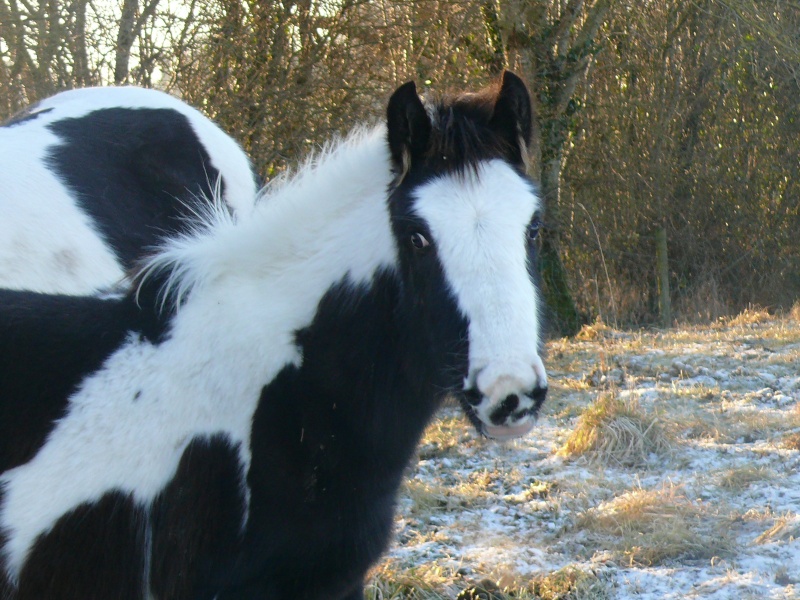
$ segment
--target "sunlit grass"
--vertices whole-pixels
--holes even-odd
[[[800,301],[796,301],[787,316],[787,318],[797,323],[800,323]]]
[[[592,461],[632,467],[645,465],[654,456],[664,456],[672,450],[673,438],[661,423],[658,416],[642,409],[634,398],[621,399],[611,392],[599,396],[582,414],[559,454],[566,457],[574,457],[583,456]]]
[[[478,484],[466,484],[451,486],[414,479],[410,479],[404,483],[402,493],[412,501],[411,515],[425,515],[433,511],[443,511],[461,509],[467,506],[474,507],[478,505],[482,499],[488,495]]]
[[[391,562],[385,562],[373,570],[365,587],[365,600],[452,600],[465,586],[456,573],[451,570],[435,565],[422,565],[412,568],[404,569]]]
[[[598,322],[584,329],[579,340],[551,340],[546,361],[552,387],[539,422],[546,438],[536,431],[498,452],[494,442],[479,438],[455,411],[448,411],[428,429],[419,455],[427,460],[420,475],[403,488],[403,527],[397,556],[407,557],[373,579],[369,598],[417,598],[421,600],[603,599],[615,597],[613,588],[590,568],[594,563],[619,574],[632,564],[638,569],[655,566],[683,569],[686,564],[736,564],[737,559],[756,546],[774,544],[776,551],[800,539],[800,518],[794,513],[776,515],[768,502],[747,500],[767,486],[785,487],[781,465],[800,450],[800,404],[791,400],[798,391],[793,381],[800,359],[800,302],[794,315],[773,316],[756,308],[707,326],[690,326],[654,332],[621,332]],[[520,566],[527,555],[544,569],[575,560],[564,572],[520,575]],[[622,370],[625,378],[607,385],[592,380],[593,373],[607,374]],[[405,551],[417,547],[424,558],[412,566]],[[470,472],[464,469],[467,460],[481,466]],[[442,458],[442,477],[431,474]],[[680,381],[704,375],[694,386]],[[517,447],[526,462],[515,463]],[[784,576],[790,585],[794,570]],[[487,451],[493,459],[480,459]]]
[[[513,469],[506,471],[491,471],[483,469],[471,472],[462,477],[454,477],[455,481],[445,484],[424,479],[410,478],[403,483],[402,494],[411,501],[411,514],[416,516],[423,515],[433,511],[463,510],[465,508],[476,509],[486,504],[487,500],[499,491],[497,483],[504,487],[517,483],[520,474]]]
[[[796,431],[792,431],[782,435],[778,443],[778,447],[785,449],[792,450],[800,450],[800,432]]]
[[[754,541],[755,544],[765,544],[778,541],[793,541],[800,537],[800,516],[795,513],[787,513],[776,518],[774,524],[760,535]]]
[[[629,564],[651,566],[674,560],[707,559],[730,554],[733,544],[720,526],[719,519],[706,506],[691,500],[676,486],[666,485],[656,490],[634,489],[582,514],[575,525],[597,541],[598,546],[612,549],[622,555]]]
[[[768,323],[774,321],[775,317],[769,313],[766,309],[759,307],[748,307],[739,314],[729,318],[724,318],[720,320],[721,324],[730,327],[740,327]]]
[[[485,579],[464,590],[456,600],[509,600],[513,599],[526,600],[610,600],[610,586],[595,574],[573,566],[567,566],[555,572],[539,575],[528,581],[511,578],[507,576],[495,580]]]
[[[386,563],[373,571],[366,587],[365,600],[561,600],[612,600],[611,586],[596,574],[574,566],[568,566],[551,573],[541,574],[528,579],[505,576],[494,578],[488,577],[475,581],[470,581],[451,569],[435,566],[426,566],[404,569],[390,563]]]
[[[471,426],[464,417],[460,416],[443,416],[433,421],[426,430],[419,446],[419,456],[423,459],[445,456],[461,449],[462,445],[468,445],[475,442],[474,435],[470,433]]]
[[[595,574],[573,567],[568,566],[555,572],[536,579],[531,586],[532,598],[547,600],[604,600],[613,598],[609,585]]]
[[[724,490],[733,491],[739,491],[747,488],[755,483],[765,482],[775,478],[776,476],[775,472],[765,467],[756,465],[749,464],[728,469],[719,474],[717,481],[717,485]]]

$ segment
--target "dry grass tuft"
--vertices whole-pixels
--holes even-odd
[[[791,513],[777,517],[773,526],[757,537],[753,542],[757,544],[764,544],[772,542],[785,541],[793,541],[800,538],[800,515]]]
[[[762,466],[748,465],[739,467],[732,468],[725,471],[720,474],[718,482],[719,487],[727,490],[736,491],[742,490],[747,488],[754,483],[767,481],[775,478],[775,472]]]
[[[467,445],[475,440],[469,434],[469,426],[465,419],[460,417],[444,417],[435,419],[427,428],[419,446],[419,458],[427,459],[455,454],[461,445]]]
[[[742,442],[751,443],[762,440],[773,440],[778,447],[789,449],[800,449],[800,433],[790,433],[783,435],[783,430],[800,428],[800,411],[785,411],[781,413],[771,413],[755,409],[720,412],[716,411],[696,412],[681,419],[681,428],[687,438],[694,439],[702,438],[722,443],[737,443]]]
[[[611,392],[600,396],[586,408],[579,419],[577,424],[558,454],[566,457],[583,456],[590,460],[608,464],[636,467],[644,466],[653,455],[663,456],[672,451],[674,438],[660,422],[658,417],[643,410],[634,398],[620,399]]]
[[[613,329],[607,325],[600,319],[597,318],[591,325],[587,324],[583,325],[580,331],[576,334],[575,338],[584,341],[595,341],[604,339],[610,335]]]
[[[611,597],[608,583],[594,574],[572,566],[569,566],[552,573],[538,576],[528,583],[496,581],[485,579],[467,588],[457,596],[457,600],[609,600]]]
[[[794,302],[794,304],[788,314],[789,319],[795,322],[800,323],[800,301]]]
[[[742,410],[729,415],[728,431],[731,441],[749,441],[774,439],[779,433],[788,429],[794,429],[800,426],[800,412],[788,411],[781,413],[767,413],[757,410]]]
[[[485,504],[492,495],[499,482],[513,482],[515,476],[519,477],[519,473],[513,470],[502,472],[483,469],[470,472],[463,477],[457,477],[447,484],[415,478],[408,479],[403,482],[402,495],[411,500],[411,514],[418,516],[423,516],[432,512],[451,511],[461,511],[466,507],[477,508]]]
[[[486,493],[477,485],[464,484],[454,487],[433,483],[429,483],[416,479],[408,479],[403,484],[403,494],[412,501],[412,514],[419,516],[432,512],[462,510],[466,505],[475,506]]]
[[[611,592],[606,582],[598,578],[596,574],[587,572],[574,567],[568,566],[558,571],[536,579],[530,588],[534,598],[545,600],[603,600],[611,598]]]
[[[800,432],[795,431],[783,435],[778,445],[781,448],[789,450],[800,450]]]
[[[729,318],[723,319],[724,324],[733,327],[739,327],[755,325],[765,323],[774,320],[774,316],[769,314],[767,310],[757,306],[753,306],[746,309],[737,315]]]
[[[719,520],[704,506],[692,501],[672,485],[655,490],[633,490],[588,511],[579,517],[577,525],[592,538],[596,538],[604,548],[610,548],[622,554],[629,564],[650,566],[673,560],[689,560],[708,559],[729,554],[733,544],[717,524]]]
[[[458,579],[458,575],[438,566],[424,565],[408,569],[401,569],[391,563],[385,563],[373,570],[365,588],[365,600],[449,600],[453,598],[459,593]]]
[[[593,573],[569,566],[553,573],[538,576],[527,582],[484,579],[470,585],[456,573],[441,567],[422,566],[403,570],[389,564],[384,564],[373,571],[365,591],[365,600],[442,600],[455,598],[462,600],[608,600],[612,597],[608,583]]]

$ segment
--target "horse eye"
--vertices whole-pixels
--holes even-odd
[[[412,245],[418,250],[424,249],[430,245],[429,241],[422,234],[417,232],[412,234],[410,238]]]
[[[543,224],[540,218],[536,216],[528,227],[528,237],[529,241],[534,241],[538,236]]]

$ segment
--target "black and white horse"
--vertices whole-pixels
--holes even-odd
[[[0,130],[0,287],[55,293],[85,294],[117,284],[147,248],[153,248],[163,236],[183,230],[187,218],[216,191],[232,212],[251,211],[257,189],[247,156],[230,137],[195,109],[162,92],[131,87],[74,89],[54,96],[10,119]]]
[[[123,298],[46,295],[20,291],[0,291],[0,596],[5,599],[361,599],[365,573],[385,549],[391,535],[396,492],[422,432],[445,394],[456,393],[477,431],[501,440],[530,432],[546,391],[546,373],[540,356],[541,328],[533,243],[542,208],[535,189],[522,170],[531,127],[530,100],[523,82],[507,72],[496,87],[423,104],[412,82],[399,88],[389,100],[387,123],[374,129],[361,128],[328,148],[292,176],[270,188],[251,214],[235,219],[224,208],[206,212],[206,221],[169,241],[140,269],[133,292]]]

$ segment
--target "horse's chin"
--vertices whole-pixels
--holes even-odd
[[[530,419],[522,423],[510,426],[505,426],[483,425],[483,433],[490,438],[499,441],[505,441],[510,440],[524,436],[532,430],[535,424],[535,419],[531,417]]]

